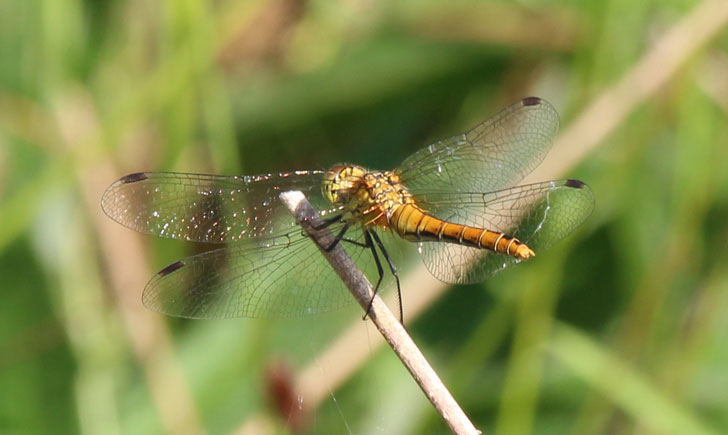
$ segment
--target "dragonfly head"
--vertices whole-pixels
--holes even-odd
[[[356,194],[361,189],[361,182],[366,171],[362,166],[348,164],[346,165],[340,164],[332,167],[325,173],[322,185],[322,192],[325,198],[335,206],[343,206],[347,205],[354,199]]]

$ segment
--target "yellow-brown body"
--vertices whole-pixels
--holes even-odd
[[[322,188],[324,196],[335,206],[342,206],[350,215],[347,219],[358,222],[366,227],[377,226],[383,229],[390,229],[405,239],[412,241],[441,241],[490,250],[523,259],[535,256],[534,252],[525,244],[515,238],[504,233],[445,221],[430,215],[418,206],[412,195],[402,183],[398,175],[391,171],[370,171],[358,165],[339,165],[331,168],[325,175]]]

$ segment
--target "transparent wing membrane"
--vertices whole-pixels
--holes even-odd
[[[531,97],[511,105],[466,133],[438,142],[420,150],[407,158],[397,170],[404,184],[415,194],[425,191],[458,192],[490,192],[513,186],[534,169],[546,156],[559,125],[558,113],[549,103],[539,98]]]
[[[280,201],[279,194],[284,191],[301,190],[323,214],[332,212],[331,207],[320,194],[323,171],[297,171],[292,173],[269,174],[253,176],[224,176],[178,173],[137,173],[122,178],[110,186],[102,197],[102,207],[107,215],[124,226],[142,233],[155,235],[160,237],[210,243],[224,243],[254,237],[266,237],[290,231],[296,224]]]
[[[146,286],[143,296],[145,306],[155,311],[178,317],[211,319],[237,317],[264,318],[291,317],[322,313],[356,302],[338,276],[318,250],[317,245],[299,230],[277,237],[265,239],[248,239],[207,252],[185,258],[162,269]],[[372,282],[376,282],[378,275],[370,250],[351,243],[341,241],[342,246]],[[361,228],[351,228],[346,236],[352,240],[363,240]],[[330,228],[334,233],[341,228],[339,224]]]
[[[355,221],[355,213],[330,205],[322,195],[323,170],[251,176],[223,176],[175,173],[137,173],[122,178],[109,187],[102,198],[102,208],[112,219],[136,231],[155,236],[214,244],[216,249],[182,259],[161,270],[146,286],[143,297],[146,307],[173,316],[196,318],[254,317],[286,317],[312,314],[334,309],[355,302],[327,262],[278,198],[281,191],[301,190],[324,217],[340,216],[346,219],[331,224],[329,228],[335,236],[347,225],[348,229],[341,244],[373,283],[380,277],[371,250],[364,246],[364,222]],[[514,187],[544,159],[558,128],[558,116],[551,104],[532,96],[512,105],[466,133],[435,143],[409,156],[395,172],[421,209],[445,221],[503,233],[525,242],[537,255],[570,233],[586,219],[595,204],[592,193],[583,183],[573,180],[553,181]],[[521,261],[513,257],[460,245],[451,240],[422,242],[421,256],[429,271],[437,278],[448,283],[474,283]],[[401,245],[416,246],[389,232],[379,233],[395,265],[405,265]],[[379,254],[385,277],[381,289],[394,286],[392,276],[383,255]]]
[[[575,180],[562,180],[531,184],[484,194],[468,193],[433,194],[425,195],[419,203],[434,215],[448,221],[505,233],[522,241],[538,254],[568,235],[588,217],[594,206],[593,194],[585,184]],[[440,280],[450,283],[470,283],[479,282],[496,273],[519,262],[516,258],[484,250],[450,243],[432,242],[422,242],[422,258],[429,271]]]

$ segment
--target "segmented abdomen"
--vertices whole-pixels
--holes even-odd
[[[403,238],[413,241],[439,241],[459,244],[492,251],[524,259],[534,256],[534,252],[525,244],[515,238],[504,233],[449,222],[439,219],[428,214],[414,204],[405,204],[398,207],[394,212],[390,220],[390,225]]]

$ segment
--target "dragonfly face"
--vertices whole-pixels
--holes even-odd
[[[558,128],[558,117],[551,104],[532,96],[512,105],[467,132],[436,143],[413,154],[392,171],[370,171],[358,165],[336,165],[328,171],[300,171],[252,176],[223,176],[174,173],[138,173],[121,178],[107,189],[102,199],[102,208],[112,219],[136,231],[156,236],[208,243],[217,248],[176,262],[163,269],[147,284],[142,298],[147,307],[170,315],[195,318],[252,317],[288,317],[331,310],[354,301],[310,239],[306,237],[277,197],[282,191],[301,190],[318,209],[333,233],[341,235],[341,244],[369,278],[375,280],[382,270],[372,240],[379,242],[378,232],[392,236],[389,241],[404,240],[418,242],[423,262],[435,277],[448,283],[471,283],[480,281],[542,251],[570,233],[586,219],[594,205],[593,195],[584,183],[574,180],[551,181],[519,186],[515,185],[544,159]]]

